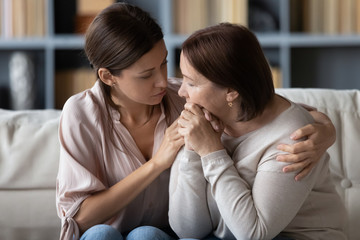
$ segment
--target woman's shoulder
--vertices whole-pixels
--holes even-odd
[[[312,117],[307,110],[300,105],[289,100],[286,100],[291,104],[286,109],[277,114],[275,118],[268,122],[263,126],[255,131],[249,133],[249,139],[254,139],[255,142],[259,141],[264,145],[271,145],[280,143],[291,144],[296,143],[288,137],[296,130],[306,125],[314,122]]]
[[[297,103],[294,102],[286,98],[282,97],[284,99],[290,103],[290,107],[289,107],[280,114],[279,115],[276,122],[278,122],[283,126],[288,126],[295,127],[291,125],[297,125],[300,127],[309,123],[313,123],[315,121],[314,120],[310,114],[301,104]]]
[[[77,121],[86,122],[92,119],[96,119],[97,117],[101,115],[100,112],[102,107],[105,107],[105,105],[99,94],[99,87],[96,83],[91,89],[87,89],[70,97],[65,103],[63,107],[62,114],[62,118],[73,121]]]

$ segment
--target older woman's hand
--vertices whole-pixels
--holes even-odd
[[[179,128],[179,133],[184,137],[185,143],[185,148],[193,150],[201,156],[207,155],[207,154],[224,148],[221,142],[221,136],[223,129],[222,124],[206,110],[195,104],[191,103],[186,103],[182,112],[178,120]]]

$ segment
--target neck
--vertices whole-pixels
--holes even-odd
[[[115,100],[113,96],[113,101],[116,105],[121,116],[120,120],[125,126],[132,127],[139,127],[144,125],[148,123],[151,119],[155,111],[155,109],[159,107],[159,105],[154,105],[156,106],[143,104],[127,101],[120,101],[117,97]]]
[[[235,137],[239,137],[248,133],[256,130],[264,126],[273,120],[282,112],[287,109],[290,105],[290,103],[281,97],[275,95],[273,99],[269,102],[263,112],[258,116],[248,121],[244,122],[240,122],[233,118],[232,122],[228,122],[225,126],[224,132],[230,136]]]
[[[119,111],[121,115],[121,117],[120,121],[128,126],[132,126],[134,127],[139,126],[137,127],[142,126],[148,123],[151,119],[154,114],[156,106],[146,105],[140,105],[142,106],[132,107],[125,107],[123,106],[119,107]]]

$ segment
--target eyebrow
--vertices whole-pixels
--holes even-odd
[[[138,72],[138,74],[142,74],[146,72],[152,71],[156,68],[154,66],[153,68],[147,69],[140,72]],[[162,62],[162,63],[166,60],[168,55],[168,51],[166,51],[166,54]]]
[[[182,74],[182,76],[187,78],[192,81],[195,81],[193,79],[186,75]]]

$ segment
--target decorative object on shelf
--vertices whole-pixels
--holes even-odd
[[[251,18],[249,18],[249,27],[252,31],[259,32],[273,32],[277,31],[278,27],[278,23],[276,21],[275,17],[265,8],[261,5],[256,2],[249,4],[249,16],[251,16]]]
[[[30,109],[34,108],[35,100],[36,95],[34,85],[34,76],[35,78],[34,70],[34,66],[33,61],[29,53],[21,52],[15,52],[11,54],[9,63],[10,83],[10,88],[11,108],[15,110],[26,109]]]

